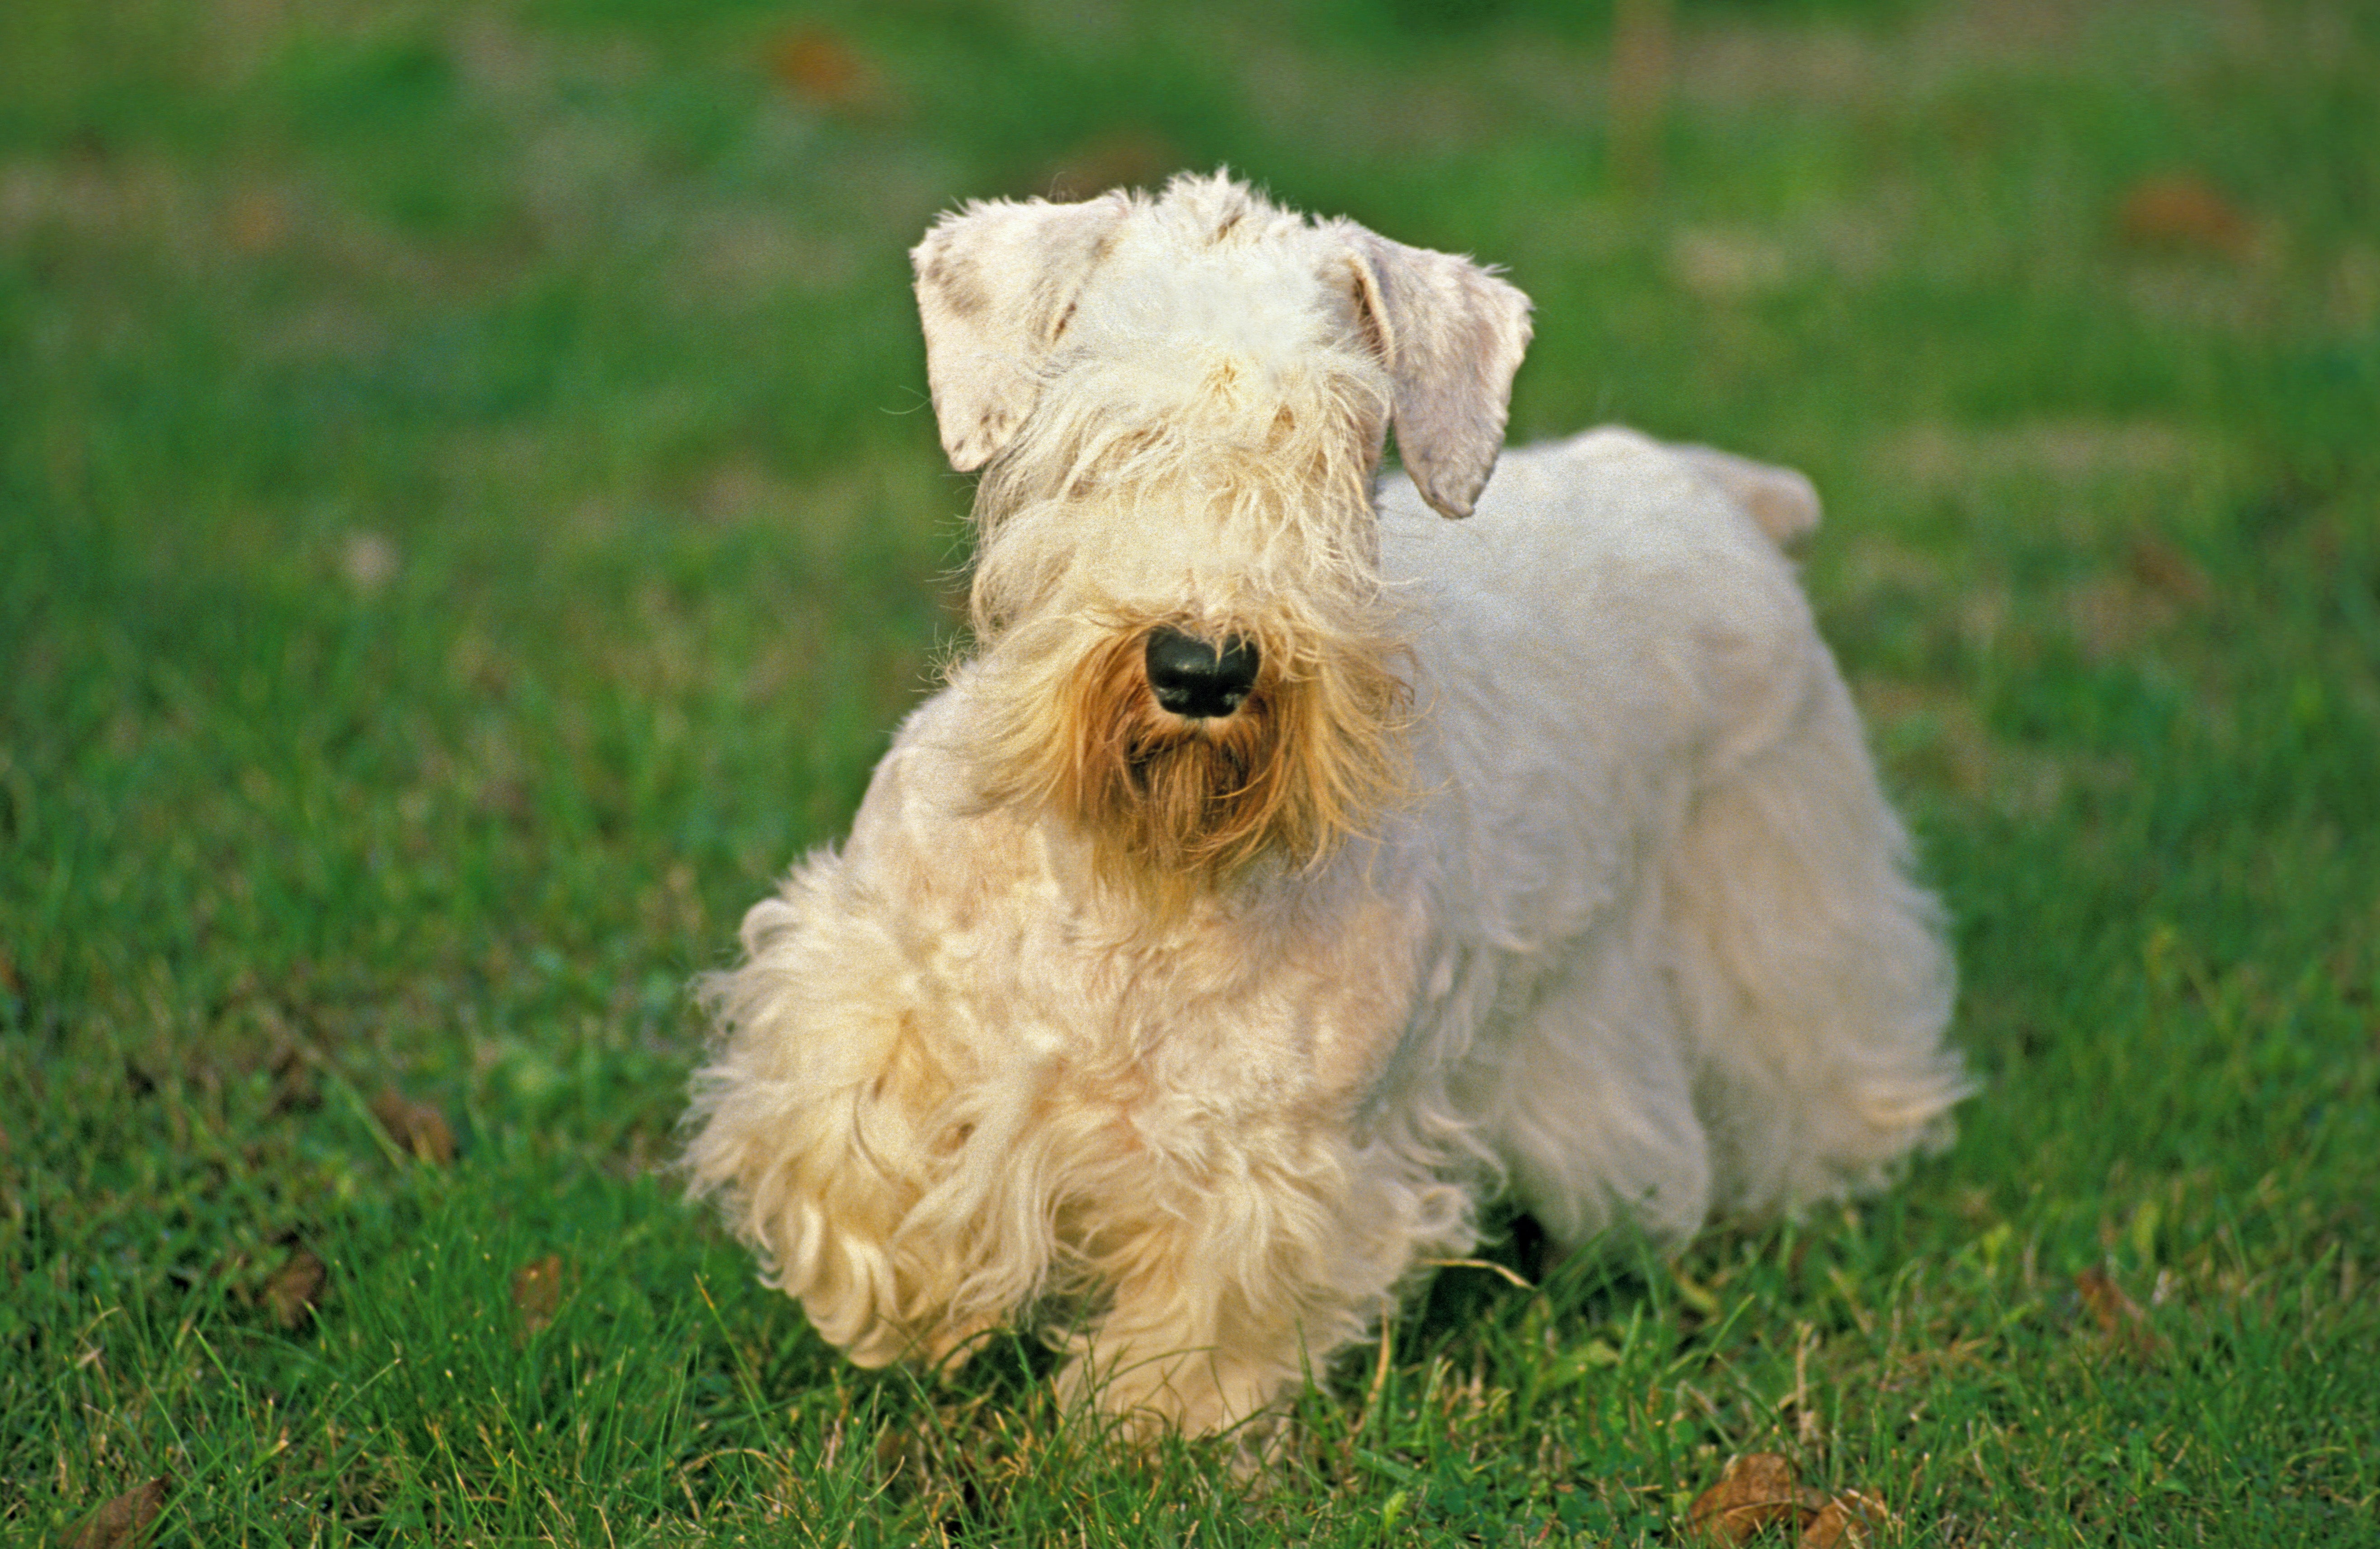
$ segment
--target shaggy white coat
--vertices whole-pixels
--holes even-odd
[[[976,207],[941,224],[917,254],[937,410],[954,465],[983,466],[975,653],[899,730],[843,847],[814,853],[743,925],[744,962],[709,986],[722,1039],[698,1083],[688,1167],[823,1335],[862,1364],[947,1357],[990,1328],[1040,1312],[1074,1351],[1064,1387],[1133,1421],[1209,1432],[1259,1412],[1375,1326],[1424,1263],[1469,1251],[1481,1202],[1506,1188],[1564,1245],[1626,1219],[1663,1238],[1872,1185],[1915,1144],[1942,1135],[1962,1079],[1941,1042],[1953,986],[1932,900],[1908,878],[1908,847],[1779,540],[1817,516],[1798,475],[1612,429],[1506,455],[1481,497],[1527,324],[1520,294],[1463,260],[1401,247],[1346,223],[1305,223],[1220,177],[1178,180],[1162,198]],[[1257,827],[1254,856],[1135,877],[1134,847],[1069,805],[1056,767],[1106,747],[1068,689],[1159,620],[1261,638],[1319,825]],[[1411,479],[1370,478],[1391,418]],[[1369,672],[1397,690],[1388,701],[1343,688]]]

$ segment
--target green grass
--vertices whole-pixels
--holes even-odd
[[[1607,12],[1524,0],[1246,3],[1218,53],[1200,7],[540,0],[290,6],[25,0],[0,12],[0,1531],[39,1542],[162,1477],[154,1543],[1666,1543],[1730,1453],[1782,1450],[1815,1482],[1882,1496],[1893,1543],[2380,1543],[2380,21],[2349,0],[2000,6],[1684,0],[1651,160],[1623,177],[1606,113]],[[1040,1351],[1003,1347],[944,1386],[844,1367],[661,1171],[701,1034],[683,989],[793,857],[839,833],[892,727],[951,640],[967,492],[935,453],[903,250],[950,202],[1225,161],[1296,203],[1503,263],[1540,307],[1516,434],[1616,418],[1805,466],[1830,502],[1806,575],[1957,926],[1965,982],[1958,1035],[1984,1082],[1956,1145],[1888,1196],[1786,1226],[1714,1231],[1681,1258],[1537,1264],[1521,1228],[1496,1253],[1539,1284],[1450,1269],[1395,1328],[1389,1362],[1317,1374],[1288,1458],[1252,1487],[1211,1446],[1123,1457],[1050,1412]],[[443,1111],[459,1155],[416,1160],[370,1113],[391,1088]],[[2184,175],[2198,214],[2142,212],[2143,181]],[[550,1310],[515,1278],[552,1254],[562,1273]]]

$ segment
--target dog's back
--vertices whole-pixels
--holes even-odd
[[[1432,850],[1441,995],[1422,997],[1409,1038],[1424,1045],[1461,1030],[1451,1102],[1478,1115],[1528,1203],[1558,1238],[1576,1241],[1624,1214],[1662,1235],[1684,1235],[1713,1211],[1786,1207],[1869,1183],[1965,1091],[1956,1061],[1939,1047],[1953,977],[1931,897],[1908,879],[1908,840],[1879,792],[1848,696],[1777,539],[1802,527],[1796,474],[1609,429],[1506,454],[1470,522],[1438,521],[1399,480],[1383,490],[1383,565],[1411,610],[1421,810],[1407,836]]]

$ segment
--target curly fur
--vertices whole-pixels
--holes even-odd
[[[980,467],[974,651],[900,731],[842,848],[817,852],[745,920],[742,965],[705,985],[721,1041],[696,1086],[686,1167],[822,1335],[861,1363],[957,1358],[987,1329],[1038,1315],[1074,1353],[1061,1386],[1134,1424],[1212,1432],[1257,1414],[1376,1325],[1423,1264],[1472,1247],[1480,1202],[1507,1188],[1565,1245],[1627,1220],[1662,1238],[1877,1184],[1912,1147],[1942,1136],[1963,1079],[1941,1041],[1952,985],[1934,902],[1910,879],[1907,837],[1878,790],[1852,707],[1776,541],[1815,521],[1815,499],[1791,472],[1609,430],[1495,460],[1527,303],[1476,265],[1282,212],[1220,175],[1078,205],[978,205],[939,224],[915,255],[936,407],[954,465]],[[1149,628],[1255,639],[1264,669],[1230,718],[1184,719],[1156,706],[1139,665]],[[1373,482],[1390,426],[1413,481]]]

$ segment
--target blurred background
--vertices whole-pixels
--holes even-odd
[[[2116,1263],[2134,1289],[2327,1267],[2336,1318],[2304,1348],[2344,1351],[2372,1327],[2352,1266],[2380,1255],[2380,10],[2350,0],[1220,0],[1198,6],[1050,0],[8,0],[0,15],[0,1210],[14,1519],[65,1521],[170,1451],[179,1344],[67,1368],[67,1328],[304,1327],[316,1301],[393,1305],[419,1221],[502,1222],[516,1258],[654,1222],[674,1246],[616,1273],[670,1306],[697,1260],[739,1289],[747,1270],[653,1181],[700,1037],[685,986],[729,950],[737,916],[803,849],[839,834],[892,728],[954,644],[969,489],[939,457],[904,255],[937,213],[972,197],[1075,197],[1225,163],[1287,203],[1499,265],[1536,301],[1536,342],[1514,393],[1516,440],[1614,418],[1807,469],[1829,508],[1803,553],[1813,594],[1955,919],[1967,976],[1960,1035],[1990,1086],[1878,1263],[1990,1244],[1992,1275]],[[2310,1432],[2270,1444],[2289,1489],[2369,1507],[2379,1460],[2319,1429],[2348,1401],[2290,1388]],[[429,1204],[407,1156],[479,1165],[482,1202]],[[738,1290],[752,1328],[799,1327],[757,1291]],[[88,1414],[118,1416],[115,1452],[90,1450]]]
[[[1806,467],[1837,514],[1812,554],[1853,656],[1922,726],[1907,754],[1965,798],[2012,800],[1987,695],[1930,693],[1952,655],[2048,651],[2037,607],[2086,662],[2119,657],[2223,591],[2216,572],[2282,531],[2336,545],[2371,497],[2380,310],[2380,26],[2366,6],[2290,0],[2138,5],[2065,0],[1328,0],[1201,6],[935,0],[790,6],[778,0],[543,0],[443,4],[15,3],[0,19],[0,447],[13,558],[15,779],[73,801],[52,739],[70,724],[224,768],[184,791],[153,767],[107,801],[110,853],[152,855],[130,888],[171,889],[178,847],[226,842],[266,800],[300,824],[240,851],[247,887],[361,889],[283,945],[310,959],[379,931],[392,966],[422,951],[420,917],[468,900],[500,936],[533,918],[574,961],[604,948],[618,894],[696,866],[695,899],[724,905],[838,824],[947,621],[931,578],[964,563],[966,488],[937,466],[904,253],[935,214],[969,197],[1073,197],[1226,163],[1290,203],[1500,265],[1536,300],[1536,343],[1515,392],[1516,440],[1616,418]],[[537,910],[583,863],[551,851],[585,834],[638,862],[569,908]],[[188,928],[197,898],[153,896],[154,928]],[[545,828],[521,872],[504,834]],[[126,694],[87,694],[103,661]]]

